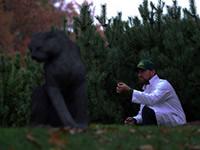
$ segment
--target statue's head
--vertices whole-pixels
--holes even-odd
[[[65,41],[67,37],[66,36],[64,32],[60,31],[51,31],[49,32],[40,32],[33,34],[33,35],[30,42],[28,47],[31,52],[31,57],[37,61],[40,62],[45,62],[52,59],[56,58],[61,52],[62,48],[62,44],[61,44],[64,39]]]

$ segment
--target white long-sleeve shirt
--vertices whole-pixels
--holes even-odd
[[[137,120],[137,123],[142,123],[142,110],[144,106],[145,105],[154,110],[155,112],[156,117],[158,125],[162,125],[171,126],[181,125],[186,123],[186,118],[180,102],[178,97],[175,91],[171,85],[167,80],[160,79],[157,75],[156,75],[151,78],[149,82],[150,84],[143,86],[143,92],[134,89],[133,91],[132,98],[132,102],[135,103],[141,104],[140,109],[137,115],[133,117]]]

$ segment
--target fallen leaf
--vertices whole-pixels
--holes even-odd
[[[86,131],[86,129],[76,128],[70,128],[66,127],[64,128],[60,128],[60,131],[65,132],[67,132],[71,134],[81,133]]]
[[[95,133],[98,135],[104,134],[106,131],[105,129],[98,129]]]
[[[199,130],[198,128],[197,133],[200,133],[200,129]]]
[[[139,148],[139,150],[154,150],[153,146],[151,145],[147,145],[149,144],[145,145],[141,145]]]
[[[170,132],[169,128],[162,127],[161,129],[160,127],[160,131],[162,134],[166,134],[170,133]]]
[[[31,132],[28,132],[26,136],[26,139],[34,145],[40,149],[42,149],[42,147],[36,139],[35,136],[34,138]]]
[[[67,141],[61,138],[61,134],[60,130],[53,132],[50,134],[49,143],[53,145],[57,146],[61,148],[65,148],[64,147],[67,142]]]
[[[165,144],[168,144],[170,142],[169,139],[165,138],[164,137],[163,142],[165,142]]]
[[[7,149],[10,150],[14,150],[13,146],[11,146]]]
[[[144,137],[147,139],[151,139],[152,137],[152,135],[148,134]]]
[[[200,145],[191,145],[187,148],[190,150],[200,150]]]
[[[130,130],[129,128],[129,132],[134,133],[136,132],[136,130],[131,128]]]

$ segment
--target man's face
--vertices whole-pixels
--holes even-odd
[[[139,81],[141,84],[145,84],[148,83],[149,80],[154,76],[155,72],[155,70],[147,70],[139,69],[138,72],[138,77]]]

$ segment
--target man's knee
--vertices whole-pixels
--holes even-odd
[[[142,115],[143,125],[157,125],[156,115],[155,114],[154,110],[146,106],[144,106],[142,111]]]

